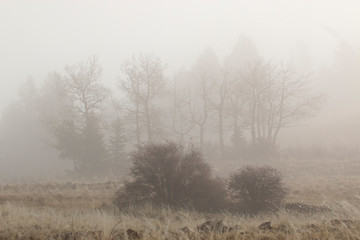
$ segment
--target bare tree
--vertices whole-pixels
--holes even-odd
[[[262,134],[263,132],[261,127],[266,127],[261,124],[265,113],[265,107],[264,96],[268,86],[266,86],[265,81],[265,67],[266,69],[265,63],[261,60],[257,60],[250,64],[249,65],[247,71],[243,77],[245,81],[247,89],[246,94],[247,92],[248,114],[248,118],[252,140],[253,144],[263,138]]]
[[[229,76],[228,87],[228,91],[226,101],[226,115],[230,121],[230,126],[234,136],[238,136],[241,134],[245,121],[244,111],[246,104],[246,94],[243,81],[242,80],[239,73],[236,75]]]
[[[122,65],[122,70],[126,78],[120,80],[120,88],[125,94],[127,99],[126,100],[125,108],[127,112],[134,116],[136,127],[136,134],[137,144],[141,144],[141,129],[144,124],[147,134],[147,139],[149,142],[153,141],[156,123],[155,118],[156,109],[155,108],[156,99],[164,93],[165,79],[163,73],[164,67],[159,58],[150,54],[145,55],[141,54],[125,61]]]
[[[177,83],[178,79],[176,77],[174,81],[174,86],[172,98],[173,105],[172,108],[172,129],[174,133],[180,137],[180,141],[183,145],[185,136],[190,133],[194,126],[194,122],[190,121],[186,114],[188,110],[189,102],[186,101],[189,99],[186,94],[183,88],[182,91],[177,89]]]
[[[299,121],[312,116],[317,113],[317,111],[323,102],[324,98],[322,95],[310,95],[308,92],[309,76],[299,73],[294,65],[290,63],[282,63],[279,67],[279,84],[277,89],[278,95],[277,107],[273,113],[274,117],[272,117],[271,125],[274,129],[272,136],[272,142],[275,144],[280,130],[283,128],[292,126]]]
[[[189,113],[190,113],[190,121],[199,128],[199,143],[202,150],[204,146],[204,136],[207,125],[210,118],[210,108],[208,100],[208,95],[212,86],[206,82],[206,78],[203,74],[199,83],[196,89],[192,93],[192,95],[189,95],[187,100]]]
[[[187,101],[188,105],[189,119],[193,124],[199,128],[199,143],[202,150],[204,146],[204,135],[211,116],[211,105],[209,101],[211,97],[212,92],[214,88],[215,82],[217,75],[216,69],[214,67],[218,66],[217,58],[214,52],[208,47],[199,57],[197,62],[192,69],[190,73],[191,77],[193,80],[193,84],[188,91],[189,93]]]
[[[246,94],[247,89],[244,86],[243,72],[246,67],[257,59],[259,58],[255,44],[247,36],[240,36],[230,55],[226,57],[222,68],[223,73],[226,74],[226,81],[225,116],[230,122],[230,128],[232,132],[232,139],[234,150],[237,154],[241,152],[245,146],[245,140],[242,134],[245,126],[246,116],[245,111],[247,103],[248,105]]]
[[[103,104],[105,100],[109,95],[110,91],[106,88],[105,88],[101,82],[102,74],[102,68],[98,61],[97,57],[93,56],[88,59],[87,62],[82,62],[77,64],[65,66],[65,75],[62,80],[62,83],[64,87],[66,96],[70,99],[71,104],[71,108],[82,117],[84,124],[87,124],[91,115],[97,114],[101,112]]]
[[[74,164],[74,174],[89,177],[105,173],[106,169],[106,165],[107,153],[101,127],[101,116],[103,109],[103,104],[111,92],[101,84],[102,72],[102,68],[95,56],[89,58],[86,62],[81,62],[77,64],[65,66],[65,75],[56,79],[59,89],[64,96],[64,106],[62,107],[65,111],[66,115],[62,116],[62,119],[54,119],[51,127],[57,141],[55,147],[59,150],[61,158],[68,158],[73,160]]]
[[[224,139],[225,131],[224,126],[225,128],[225,121],[226,107],[228,96],[230,91],[229,72],[224,68],[223,68],[219,71],[221,71],[217,77],[217,79],[215,80],[213,93],[209,96],[209,101],[212,107],[216,112],[217,118],[218,134],[219,138],[220,152],[220,156],[222,159],[225,155],[225,143]]]
[[[123,63],[121,67],[126,79],[120,79],[120,88],[126,95],[126,101],[124,105],[125,109],[132,115],[134,115],[134,118],[136,126],[136,136],[137,144],[140,145],[141,141],[141,121],[142,117],[141,110],[141,101],[140,92],[141,80],[142,78],[138,60],[134,55],[133,57],[127,60]]]
[[[258,143],[262,141],[267,143],[272,147],[276,145],[278,135],[281,129],[292,126],[301,120],[314,114],[321,104],[322,96],[312,95],[308,92],[309,76],[298,72],[295,66],[290,63],[273,64],[269,62],[258,60],[249,66],[248,70],[244,76],[247,85],[249,106],[248,105],[249,114],[248,119],[253,143]]]

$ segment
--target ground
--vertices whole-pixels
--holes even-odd
[[[145,206],[140,209],[120,212],[112,205],[114,194],[121,183],[116,181],[111,181],[95,183],[75,182],[62,182],[4,184],[0,184],[0,239],[137,239],[293,239],[360,239],[360,177],[358,173],[360,169],[360,160],[309,160],[303,161],[288,159],[269,162],[267,164],[280,170],[284,176],[284,182],[291,192],[285,202],[296,204],[291,206],[297,211],[290,211],[284,208],[275,214],[247,217],[235,213],[225,212],[216,214],[200,213],[188,210],[155,209],[150,206]],[[200,225],[207,221],[214,221],[223,227],[215,227],[210,231],[201,231]],[[241,164],[232,163],[222,164],[223,168],[214,168],[215,172],[221,173],[227,167],[233,169],[249,163],[242,162]],[[271,223],[265,227],[258,227],[265,222]],[[263,165],[262,161],[255,164]]]

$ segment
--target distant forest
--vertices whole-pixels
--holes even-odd
[[[6,161],[26,160],[28,164],[37,159],[56,158],[65,159],[72,162],[68,173],[75,177],[84,177],[123,176],[127,171],[128,154],[138,146],[150,142],[176,141],[182,144],[195,146],[202,150],[209,161],[217,162],[228,161],[241,161],[241,159],[270,159],[276,157],[282,157],[287,154],[291,157],[328,156],[334,155],[331,149],[288,149],[285,155],[278,145],[278,138],[283,129],[303,124],[307,119],[317,115],[326,102],[326,97],[320,92],[313,92],[310,86],[313,76],[299,61],[293,60],[276,61],[264,59],[258,52],[256,47],[248,37],[241,37],[229,55],[221,63],[211,48],[205,50],[190,69],[180,71],[173,76],[165,76],[166,65],[157,55],[145,53],[135,54],[124,61],[119,68],[119,76],[116,89],[107,89],[103,83],[103,69],[98,56],[92,56],[82,62],[66,65],[62,72],[51,72],[41,86],[37,86],[31,76],[19,89],[19,97],[3,112],[0,124],[0,158]],[[352,149],[345,149],[336,152],[351,157],[359,153]],[[341,51],[337,61],[340,70],[343,59]]]

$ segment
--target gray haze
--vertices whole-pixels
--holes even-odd
[[[230,54],[239,38],[244,35],[251,39],[262,56],[271,60],[290,59],[298,63],[304,70],[312,73],[312,91],[326,95],[326,104],[318,115],[296,128],[286,129],[280,137],[280,144],[305,144],[321,141],[332,143],[336,135],[340,136],[337,140],[360,144],[360,2],[356,0],[288,0],[196,1],[127,1],[123,0],[117,1],[54,1],[50,0],[18,1],[2,0],[0,4],[0,113],[18,96],[18,88],[30,75],[40,87],[51,71],[63,72],[64,66],[82,61],[94,54],[98,56],[104,72],[104,84],[115,91],[121,74],[120,65],[125,59],[140,52],[150,52],[159,57],[166,66],[165,75],[169,80],[182,68],[188,69],[196,63],[198,57],[207,47],[211,47],[221,62]],[[7,168],[10,163],[0,163],[1,170]]]

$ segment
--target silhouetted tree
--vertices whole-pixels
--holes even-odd
[[[107,88],[105,88],[101,82],[102,74],[102,68],[98,61],[97,57],[93,56],[88,59],[87,62],[81,62],[77,64],[65,66],[65,74],[63,77],[61,82],[65,90],[66,97],[71,101],[70,107],[76,115],[78,115],[81,125],[86,125],[89,120],[95,115],[101,113],[103,110],[103,104],[109,96],[110,92]]]
[[[109,94],[109,90],[105,88],[101,82],[102,73],[102,69],[96,57],[90,57],[87,62],[82,62],[72,65],[65,66],[65,75],[58,77],[57,82],[58,88],[63,96],[63,104],[62,109],[64,114],[60,118],[54,119],[50,125],[56,139],[55,147],[59,152],[61,158],[71,159],[74,164],[74,176],[89,177],[100,176],[105,174],[107,165],[106,160],[108,158],[105,146],[104,138],[101,127],[101,114],[103,111],[103,105]]]
[[[18,98],[8,106],[1,115],[0,142],[0,160],[6,167],[0,166],[0,170],[3,174],[12,173],[10,177],[14,177],[18,175],[26,176],[31,174],[33,176],[39,174],[46,175],[46,169],[51,169],[52,160],[56,159],[56,154],[50,149],[46,147],[46,141],[49,141],[50,137],[48,133],[42,124],[41,113],[39,109],[40,92],[33,79],[29,77],[19,88],[19,93]],[[1,170],[7,170],[3,173]]]
[[[122,70],[125,78],[120,80],[120,88],[126,97],[124,104],[124,108],[130,115],[131,120],[135,121],[136,129],[136,139],[138,146],[141,142],[141,136],[142,128],[145,127],[148,141],[153,141],[156,131],[156,127],[159,123],[159,113],[157,110],[155,102],[164,93],[165,79],[163,74],[164,66],[159,58],[150,54],[140,54],[125,61],[122,65]]]
[[[228,89],[226,101],[226,113],[225,115],[230,123],[230,128],[232,132],[231,137],[233,158],[238,158],[245,155],[246,149],[246,140],[243,133],[245,131],[247,119],[246,108],[249,103],[247,97],[246,88],[244,85],[245,79],[243,76],[244,71],[248,66],[259,58],[256,46],[247,36],[240,36],[231,53],[225,58],[223,66],[224,71],[228,73]]]
[[[252,140],[252,144],[255,149],[263,149],[265,153],[270,153],[275,149],[278,136],[281,129],[292,126],[302,120],[317,113],[322,101],[322,96],[309,94],[307,90],[308,83],[308,76],[302,73],[298,72],[295,66],[289,63],[285,63],[276,65],[259,59],[251,64],[244,74],[246,93],[248,105],[248,123],[250,130]]]
[[[190,75],[193,80],[193,83],[188,90],[189,93],[187,97],[189,118],[188,118],[194,125],[198,127],[199,131],[199,141],[200,147],[203,151],[204,145],[204,138],[205,132],[208,127],[211,116],[211,104],[209,100],[212,96],[210,95],[214,92],[215,82],[219,75],[219,67],[216,55],[211,48],[207,48],[198,58],[197,63],[191,68]]]
[[[100,130],[100,120],[95,116],[89,116],[88,122],[86,126],[83,130],[81,134],[82,139],[81,164],[79,169],[81,177],[82,176],[90,177],[95,176],[102,176],[106,174],[108,170],[108,161],[107,152],[105,144],[104,137]]]
[[[227,101],[230,90],[231,84],[230,86],[229,72],[225,68],[221,68],[216,79],[214,84],[215,84],[213,93],[209,97],[209,101],[212,107],[215,111],[217,116],[216,118],[217,124],[217,130],[219,138],[220,154],[222,160],[225,156],[225,139],[224,141],[225,133],[226,109],[227,105]]]
[[[116,175],[121,174],[125,174],[126,170],[127,170],[126,161],[126,154],[125,150],[127,141],[127,138],[124,132],[124,127],[122,122],[120,118],[118,116],[112,123],[110,127],[110,136],[107,148],[108,149],[109,159],[109,163],[111,167],[111,171]]]
[[[188,105],[190,104],[188,101],[188,95],[185,88],[177,86],[185,83],[181,83],[187,75],[186,71],[182,71],[177,74],[174,78],[174,87],[171,98],[172,104],[172,131],[179,137],[182,144],[184,143],[185,136],[191,132],[195,125],[191,120],[188,114]]]

